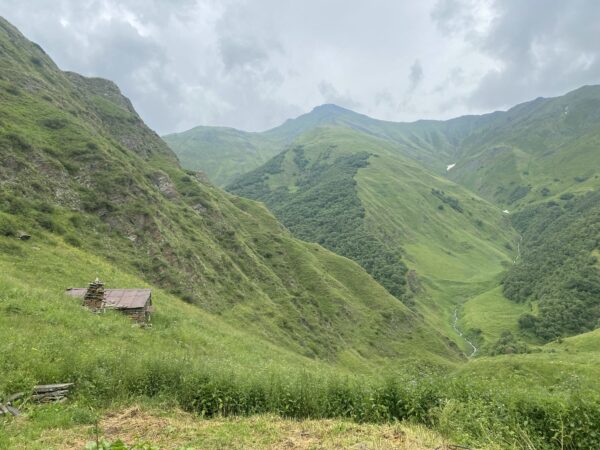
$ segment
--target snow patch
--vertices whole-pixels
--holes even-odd
[[[510,214],[509,210],[506,210],[506,209],[502,211],[504,214]]]
[[[447,171],[449,171],[454,167],[456,166],[456,163],[454,163],[447,166]]]

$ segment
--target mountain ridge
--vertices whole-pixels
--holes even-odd
[[[293,119],[289,119],[280,126],[262,132],[242,133],[242,142],[224,142],[216,149],[206,147],[200,135],[196,140],[191,131],[164,136],[165,140],[175,151],[187,167],[200,169],[205,168],[209,178],[222,186],[232,181],[244,172],[257,167],[293,143],[295,139],[303,133],[322,126],[346,126],[389,141],[395,144],[400,152],[422,163],[436,173],[445,174],[447,165],[459,163],[452,175],[454,179],[472,189],[479,189],[466,174],[477,155],[488,144],[500,136],[494,137],[490,132],[506,128],[514,117],[525,118],[532,114],[536,117],[545,114],[543,109],[553,105],[559,108],[561,102],[573,101],[577,105],[583,104],[581,97],[597,98],[600,88],[597,84],[578,88],[558,97],[540,98],[514,106],[504,111],[496,111],[481,115],[467,115],[445,120],[420,120],[412,122],[395,122],[379,120],[335,105],[327,104],[315,107],[312,111]],[[218,168],[227,158],[244,156],[236,166],[224,168],[216,175],[213,168]],[[507,195],[496,196],[495,192],[479,191],[489,199],[507,205]],[[259,159],[253,156],[260,153]],[[460,166],[465,166],[464,172]],[[252,148],[250,153],[245,151]]]

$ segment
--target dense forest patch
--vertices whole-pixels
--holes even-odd
[[[600,275],[593,252],[600,247],[600,190],[574,198],[567,196],[560,203],[552,201],[531,207],[515,215],[513,219],[515,227],[523,234],[522,258],[508,273],[504,281],[504,294],[510,299],[518,302],[539,301],[539,313],[523,315],[519,322],[522,329],[529,330],[546,341],[560,336],[576,334],[592,330],[598,326],[600,318]]]
[[[359,199],[354,177],[359,169],[367,166],[370,153],[362,152],[334,157],[330,149],[324,152],[314,162],[309,162],[302,147],[298,146],[293,149],[293,163],[299,172],[293,193],[288,187],[269,188],[269,175],[281,173],[285,157],[287,152],[282,153],[260,168],[252,172],[227,188],[235,194],[263,201],[273,212],[295,235],[301,239],[318,243],[340,255],[350,258],[357,262],[395,297],[408,302],[406,283],[406,268],[399,253],[386,246],[368,230],[365,224],[365,210]]]

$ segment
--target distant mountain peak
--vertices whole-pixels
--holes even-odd
[[[316,106],[315,106],[309,114],[311,115],[334,116],[345,114],[356,114],[355,112],[346,108],[331,103],[328,103]]]
[[[344,111],[348,111],[348,110],[335,104],[331,103],[325,103],[327,104],[322,104],[314,107],[312,111],[314,112],[319,111],[340,111],[338,112]]]

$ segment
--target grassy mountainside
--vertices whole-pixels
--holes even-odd
[[[246,170],[250,170],[266,162],[278,152],[281,146],[258,133],[250,133],[229,128],[211,127],[196,127],[183,133],[176,133],[164,136],[163,138],[171,148],[175,150],[183,166],[189,169],[199,170],[207,174],[212,182],[220,186],[227,185]]]
[[[336,146],[314,147],[305,148],[301,143],[288,152],[282,153],[267,164],[228,188],[234,193],[264,201],[285,225],[297,236],[306,240],[317,242],[335,252],[353,259],[360,264],[392,294],[401,299],[407,300],[406,267],[402,262],[400,252],[387,247],[367,228],[364,208],[360,201],[354,178],[358,170],[367,165],[370,154],[365,151],[334,152]]]
[[[503,272],[515,256],[517,237],[508,220],[499,209],[452,182],[435,175],[416,162],[399,154],[395,146],[385,140],[343,127],[325,127],[304,134],[296,139],[294,146],[273,158],[270,162],[242,177],[228,188],[234,193],[263,201],[291,231],[306,239],[316,241],[331,249],[354,259],[392,292],[422,313],[432,326],[454,335],[451,325],[453,310],[470,297],[497,286]],[[466,344],[456,336],[459,343]]]
[[[25,416],[17,420],[0,417],[0,448],[62,448],[95,439],[90,431],[100,414],[100,434],[109,438],[121,437],[130,444],[141,442],[222,447],[256,438],[254,430],[259,420],[261,436],[271,436],[280,419],[262,416],[237,420],[240,425],[220,430],[218,444],[202,432],[185,433],[180,420],[168,420],[174,409],[181,408],[207,418],[271,413],[290,418],[315,418],[342,417],[361,422],[383,422],[407,420],[433,427],[449,441],[487,448],[593,448],[599,444],[597,437],[598,411],[597,332],[582,335],[548,347],[544,352],[530,355],[515,355],[475,360],[454,372],[422,370],[406,374],[406,368],[376,366],[372,373],[357,374],[356,368],[346,369],[307,358],[261,339],[252,332],[228,325],[227,321],[154,287],[155,312],[151,329],[132,328],[127,318],[119,314],[91,315],[73,299],[62,294],[63,285],[80,285],[99,273],[107,275],[117,287],[148,286],[144,281],[101,258],[66,244],[52,233],[40,232],[33,241],[21,241],[6,237],[0,237],[0,345],[2,378],[0,382],[0,398],[36,384],[69,380],[77,383],[73,399],[64,405],[22,406]],[[170,431],[144,431],[135,421],[121,420],[116,436],[109,420],[118,411],[130,407],[133,401],[160,409],[161,424],[168,423]],[[380,446],[399,444],[385,432],[389,425],[369,425],[370,433],[381,434]],[[194,421],[193,430],[219,427],[220,422]],[[339,432],[350,440],[346,426]]]
[[[143,122],[111,82],[61,72],[41,49],[24,39],[13,27],[3,21],[0,36],[1,51],[0,166],[1,189],[0,226],[3,235],[14,237],[22,230],[36,237],[43,232],[50,232],[70,245],[102,257],[193,304],[220,315],[230,323],[247,328],[262,337],[304,355],[360,365],[365,359],[387,357],[427,358],[430,353],[453,359],[457,356],[442,336],[427,330],[419,320],[356,265],[321,248],[294,239],[261,205],[229,195],[198,180],[193,174],[181,170],[172,152]],[[412,345],[412,338],[427,343],[426,349]]]
[[[581,195],[600,186],[600,135],[597,125],[600,112],[600,86],[586,86],[560,97],[536,100],[518,105],[508,111],[441,121],[419,121],[412,123],[395,123],[376,120],[333,105],[323,105],[272,130],[257,134],[275,145],[282,152],[256,170],[254,162],[245,168],[248,172],[229,185],[234,192],[264,201],[293,232],[306,239],[324,243],[327,247],[356,260],[398,297],[406,298],[407,289],[405,265],[430,281],[433,288],[429,303],[461,305],[466,300],[470,305],[470,319],[458,323],[488,343],[499,338],[499,332],[517,328],[518,317],[524,314],[523,306],[508,302],[497,288],[503,272],[516,257],[519,245],[528,248],[527,238],[520,245],[507,215],[503,220],[482,198],[513,215],[531,204],[550,200],[562,202],[561,196]],[[325,175],[324,165],[313,161],[322,157],[305,157],[306,163],[294,155],[306,151],[307,142],[310,152],[321,155],[329,147],[333,155],[366,152],[369,156],[365,166],[356,168],[353,184],[340,192],[351,193],[353,208],[344,207],[344,216],[320,203],[327,197],[342,210],[336,191],[324,181],[332,182],[338,169],[334,163]],[[363,229],[368,231],[365,241],[375,237],[384,242],[393,241],[393,249],[394,271],[389,270],[391,260],[378,251],[380,261],[373,262],[368,249],[377,245],[363,245],[363,250],[356,249],[357,235],[364,235]],[[503,330],[485,318],[500,304],[507,306]],[[185,150],[201,164],[202,152],[189,147]],[[334,224],[344,223],[353,233],[336,233]],[[452,311],[445,311],[438,327],[452,320]],[[472,204],[467,212],[459,210],[468,202]],[[377,270],[377,263],[387,267],[389,271]],[[333,229],[332,233],[323,233],[323,228]]]
[[[478,128],[462,141],[455,158],[456,165],[449,173],[450,177],[495,202],[512,208],[569,190],[582,192],[599,186],[600,154],[597,150],[600,145],[600,132],[597,125],[600,118],[600,86],[585,86],[560,97],[546,99],[542,98],[516,106],[506,112],[493,114],[484,126]]]

